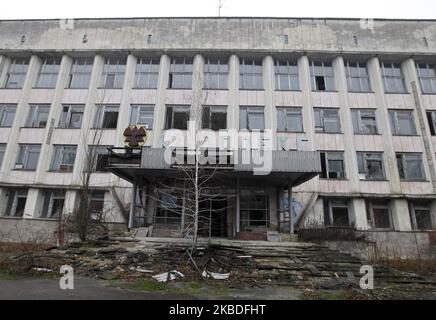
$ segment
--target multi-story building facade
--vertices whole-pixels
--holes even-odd
[[[164,130],[175,128],[185,130],[191,108],[202,108],[202,129],[273,130],[273,150],[306,152],[319,151],[321,174],[293,189],[293,197],[299,226],[352,226],[360,230],[410,231],[436,228],[436,21],[255,18],[146,18],[142,19],[105,19],[0,21],[0,224],[6,225],[11,219],[47,222],[74,211],[89,148],[97,148],[101,154],[109,147],[124,147],[123,131],[131,124],[143,125],[147,130],[146,147],[162,148]],[[120,206],[131,203],[132,185],[97,164],[91,179],[93,207],[110,211],[113,221],[123,221]],[[279,213],[283,205],[276,194],[258,195],[246,200]],[[286,215],[278,216],[274,229],[280,230],[280,221]],[[231,229],[226,236],[235,236]]]

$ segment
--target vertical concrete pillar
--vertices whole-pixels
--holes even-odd
[[[368,230],[368,224],[366,212],[366,208],[365,199],[361,198],[353,198],[350,202],[350,213],[349,215],[351,224],[353,224],[356,229],[359,230]]]
[[[3,55],[0,55],[0,88],[4,88],[7,76],[8,71],[10,67],[11,61],[11,59]]]
[[[68,215],[73,213],[76,207],[76,203],[78,196],[78,191],[76,190],[67,190],[65,194],[65,199],[63,211],[63,215]]]
[[[431,203],[431,215],[432,229],[436,229],[436,200],[433,200]]]
[[[193,69],[192,92],[192,101],[190,117],[190,121],[195,121],[196,125],[196,130],[201,130],[202,110],[202,106],[205,102],[202,98],[202,93],[204,73],[204,59],[202,55],[196,54],[194,58],[193,65]]]
[[[168,85],[169,78],[170,62],[170,58],[167,54],[163,54],[160,59],[160,66],[158,84],[156,102],[154,114],[153,137],[153,142],[152,146],[155,148],[161,148],[162,146],[163,131],[164,125],[166,108],[165,103],[165,96]]]
[[[272,146],[276,146],[276,125],[277,127],[276,118],[274,93],[275,91],[274,68],[274,58],[270,55],[266,55],[263,60],[263,77],[265,92],[265,108],[264,112],[265,116],[265,128],[273,131],[273,137]]]
[[[405,199],[395,199],[390,202],[390,209],[392,213],[392,215],[394,230],[399,231],[408,231],[412,230],[412,228],[409,210],[408,201]]]
[[[26,219],[38,218],[40,213],[42,202],[42,194],[41,189],[31,188],[28,190],[27,197],[24,211],[23,218]]]
[[[239,57],[233,54],[229,59],[229,78],[228,82],[229,88],[229,95],[228,116],[228,121],[229,119],[228,128],[231,129],[239,129]]]

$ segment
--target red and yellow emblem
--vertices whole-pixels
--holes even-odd
[[[123,134],[125,138],[125,146],[133,148],[138,147],[142,147],[146,142],[147,138],[147,134],[146,130],[143,126],[137,125],[132,125],[125,129],[125,130]]]

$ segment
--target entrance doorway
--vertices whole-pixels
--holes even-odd
[[[227,237],[227,217],[228,201],[225,199],[220,199],[206,199],[200,200],[199,217],[199,228],[198,235],[204,237]]]

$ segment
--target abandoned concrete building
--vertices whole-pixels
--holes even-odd
[[[82,173],[87,168],[86,155],[92,147],[100,156],[91,169],[92,205],[96,210],[107,211],[112,222],[136,227],[153,226],[152,235],[182,236],[186,221],[183,214],[183,195],[172,193],[158,184],[171,179],[174,168],[164,162],[165,132],[170,129],[187,130],[187,120],[198,120],[201,130],[272,131],[272,168],[268,175],[255,175],[246,166],[235,164],[224,169],[227,175],[220,195],[202,202],[202,212],[211,212],[200,234],[213,237],[270,239],[304,228],[352,227],[358,230],[387,235],[402,234],[429,234],[436,224],[436,21],[396,20],[258,18],[134,18],[130,19],[96,19],[0,21],[0,231],[5,232],[20,220],[38,229],[53,227],[57,219],[74,211]],[[146,128],[145,145],[133,151],[126,151],[124,131],[131,124]]]

